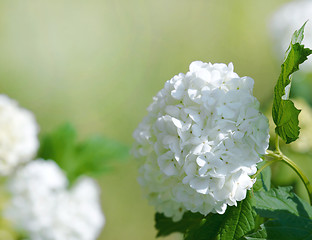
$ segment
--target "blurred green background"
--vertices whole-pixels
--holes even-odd
[[[268,31],[269,17],[286,0],[264,1],[230,0],[162,0],[155,1],[145,0],[56,0],[52,1],[40,0],[1,0],[0,5],[0,91],[19,101],[21,105],[33,111],[37,118],[43,133],[47,132],[68,121],[73,123],[78,129],[82,139],[94,133],[100,133],[131,146],[133,131],[146,113],[146,109],[153,97],[163,86],[164,82],[180,72],[187,72],[189,63],[195,60],[226,63],[233,62],[237,73],[241,76],[250,76],[255,79],[254,95],[264,104],[271,100],[274,85],[279,74],[280,64],[274,56]],[[107,221],[100,239],[118,240],[125,239],[155,239],[153,209],[142,196],[140,189],[136,181],[136,165],[133,159],[115,165],[115,170],[98,179],[101,185],[103,208]],[[179,239],[179,235],[174,235],[166,239]]]

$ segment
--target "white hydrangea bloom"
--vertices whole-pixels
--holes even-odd
[[[52,228],[50,234],[43,239],[56,239],[60,240],[64,239],[75,240],[81,239],[82,240],[95,240],[100,233],[101,229],[104,224],[105,220],[100,208],[99,197],[99,189],[96,183],[90,178],[85,177],[78,180],[74,187],[69,191],[60,196],[55,212],[54,225],[58,225],[61,231],[56,231]]]
[[[5,216],[19,229],[26,232],[31,240],[93,240],[97,238],[104,224],[105,220],[101,210],[99,199],[99,190],[97,184],[91,179],[86,177],[79,179],[75,185],[69,190],[67,190],[68,181],[62,171],[54,161],[37,160],[29,163],[24,167],[18,170],[14,176],[10,179],[8,186],[12,196],[12,199],[5,212]]]
[[[298,0],[296,1],[288,2],[280,7],[274,14],[270,20],[269,23],[270,32],[274,42],[276,51],[281,60],[285,57],[285,53],[290,43],[293,33],[297,30],[308,20],[304,35],[303,44],[311,49],[312,45],[312,33],[311,29],[312,11],[312,1],[308,0]],[[308,72],[312,72],[312,66],[311,61],[307,61],[303,63],[301,69]]]
[[[16,166],[27,161],[31,160],[35,155],[38,148],[38,143],[37,134],[39,129],[34,117],[31,112],[18,106],[17,102],[9,98],[5,95],[0,95],[0,175],[7,175],[11,173]]]
[[[198,61],[191,63],[189,72],[175,76],[165,83],[165,87],[155,96],[153,102],[148,109],[148,114],[139,125],[134,134],[135,142],[132,154],[141,159],[141,165],[139,171],[139,182],[142,186],[151,204],[155,205],[157,211],[162,213],[176,221],[180,219],[185,211],[199,212],[205,215],[211,212],[223,214],[228,206],[235,205],[246,197],[246,191],[252,187],[254,182],[249,176],[256,172],[256,163],[261,161],[260,155],[265,153],[268,146],[269,134],[268,121],[266,117],[259,112],[259,101],[252,95],[253,79],[246,77],[240,78],[233,70],[233,65],[205,63]]]

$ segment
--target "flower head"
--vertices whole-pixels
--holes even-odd
[[[24,167],[19,169],[16,173],[10,180],[8,186],[12,196],[9,206],[5,209],[5,217],[12,221],[16,228],[25,232],[29,235],[30,239],[37,240],[45,239],[46,240],[62,240],[66,239],[79,240],[95,240],[104,224],[105,220],[100,208],[98,187],[92,179],[86,177],[79,179],[71,189],[67,190],[67,179],[61,170],[54,161],[36,160],[29,163]]]
[[[38,143],[37,134],[39,129],[34,117],[31,112],[18,106],[17,102],[9,98],[5,95],[0,95],[0,164],[0,175],[7,175],[11,173],[16,166],[27,161],[31,160],[35,155],[38,148]]]
[[[259,112],[259,101],[252,95],[253,81],[250,77],[240,78],[233,70],[233,65],[204,63],[198,61],[191,63],[189,72],[175,76],[170,80],[166,82],[164,87],[156,96],[148,109],[148,114],[139,125],[133,135],[135,139],[133,154],[142,161],[139,170],[139,182],[151,203],[156,206],[156,210],[175,220],[179,220],[185,211],[199,212],[205,215],[211,212],[224,213],[228,205],[232,206],[246,197],[246,191],[251,188],[254,182],[249,176],[256,172],[256,163],[261,161],[260,155],[265,153],[268,146],[268,121],[264,115]]]

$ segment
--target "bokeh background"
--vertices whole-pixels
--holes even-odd
[[[187,72],[189,63],[195,60],[226,63],[233,62],[237,73],[241,76],[250,76],[255,79],[254,95],[259,99],[263,106],[269,106],[281,64],[275,56],[268,29],[270,15],[287,0],[266,0],[258,1],[236,0],[108,0],[26,0],[0,0],[0,91],[19,101],[21,105],[33,111],[40,125],[42,133],[48,132],[65,122],[72,122],[77,128],[82,139],[96,132],[131,146],[133,131],[146,113],[146,109],[153,97],[163,86],[165,81],[180,72]],[[154,210],[143,197],[136,181],[136,161],[130,158],[115,164],[114,170],[98,179],[102,189],[103,209],[107,222],[99,239],[115,240],[128,239],[155,239],[154,220]],[[309,159],[305,158],[299,162],[309,173]],[[165,239],[180,239],[180,235],[174,235]]]

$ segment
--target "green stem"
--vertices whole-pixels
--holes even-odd
[[[301,169],[297,166],[295,162],[294,162],[282,153],[279,147],[279,136],[276,135],[275,146],[275,151],[273,151],[267,150],[266,158],[267,157],[272,157],[273,159],[266,162],[253,176],[253,179],[257,177],[261,171],[275,162],[280,161],[282,161],[292,168],[295,171],[302,181],[308,193],[310,202],[310,205],[312,205],[312,186],[310,182],[306,176]]]
[[[295,162],[294,162],[286,156],[279,150],[278,146],[276,146],[276,151],[272,152],[274,151],[267,150],[267,156],[275,158],[273,159],[275,160],[271,160],[272,163],[280,160],[284,162],[289,166],[295,171],[302,181],[308,193],[310,202],[310,205],[312,205],[312,186],[310,182],[301,169],[297,166]],[[258,172],[260,170],[259,168]],[[257,171],[256,175],[258,173]]]
[[[283,155],[283,162],[284,162],[294,170],[298,175],[304,184],[305,187],[308,193],[310,202],[310,205],[312,205],[312,186],[310,182],[307,177],[306,177],[302,171],[292,160],[287,157]]]
[[[256,178],[265,168],[269,166],[275,162],[279,161],[280,159],[275,158],[275,159],[268,161],[260,168],[258,169],[256,173],[252,176],[252,178]]]
[[[275,159],[282,160],[282,157],[280,152],[278,153],[274,151],[269,150],[265,151],[267,152],[266,157],[271,157]]]
[[[279,136],[277,135],[275,135],[275,151],[280,154],[281,154],[281,153],[279,146]]]

